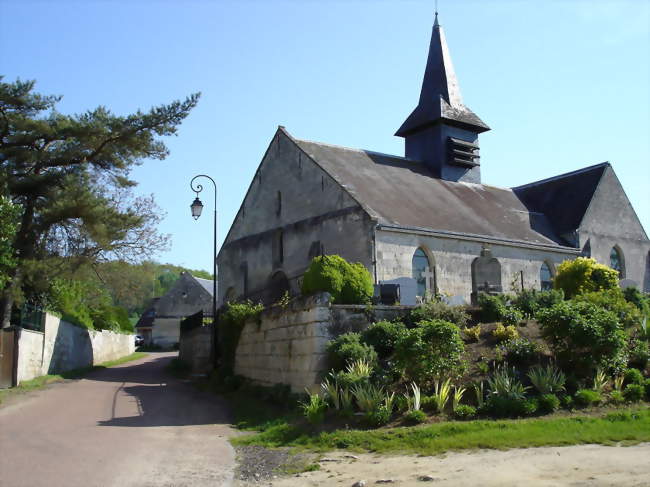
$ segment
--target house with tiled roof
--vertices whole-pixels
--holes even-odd
[[[246,297],[274,303],[284,292],[299,293],[300,281],[313,256],[333,253],[364,264],[373,276],[376,284],[399,282],[412,285],[413,293],[401,304],[412,304],[429,293],[446,295],[452,302],[469,303],[481,292],[508,292],[523,288],[548,289],[559,263],[584,254],[618,270],[623,284],[650,291],[650,242],[611,165],[606,162],[518,187],[504,188],[482,182],[479,135],[490,128],[464,104],[442,28],[435,18],[419,103],[395,134],[405,140],[405,156],[391,155],[294,138],[284,127],[279,127],[266,150],[218,256],[220,302]]]

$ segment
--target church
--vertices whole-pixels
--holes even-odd
[[[400,283],[403,288],[402,304],[412,304],[429,294],[441,294],[454,303],[471,303],[479,292],[511,292],[518,289],[544,289],[550,287],[557,265],[565,260],[587,255],[619,271],[622,285],[650,291],[650,242],[610,163],[603,163],[509,189],[482,183],[479,135],[491,129],[464,104],[445,37],[436,15],[418,104],[394,135],[405,138],[405,156],[397,156],[294,138],[282,125],[275,132],[218,255],[219,303],[245,298],[272,304],[286,292],[299,294],[301,278],[314,256],[337,253],[349,261],[362,262],[374,277],[375,283]]]

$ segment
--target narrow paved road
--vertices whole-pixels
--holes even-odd
[[[202,393],[192,386],[170,377],[163,370],[175,353],[153,353],[144,359],[108,369],[93,372],[81,380],[58,384],[0,408],[0,486],[5,487],[59,487],[94,487],[229,486],[233,482],[234,452],[226,438],[231,435],[225,406],[217,397]]]

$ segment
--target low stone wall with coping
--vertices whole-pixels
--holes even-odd
[[[33,331],[19,328],[17,368],[17,383],[28,380],[42,375],[58,373],[99,364],[108,361],[116,360],[135,352],[134,336],[106,331],[94,331],[72,325],[51,314],[45,314],[44,332]]]
[[[245,323],[237,348],[235,363],[235,374],[243,376],[260,385],[269,386],[276,384],[288,384],[293,392],[304,392],[304,388],[316,390],[329,369],[326,350],[328,342],[341,334],[352,331],[362,331],[374,322],[386,319],[390,320],[405,314],[411,308],[404,306],[331,305],[329,293],[322,293],[311,296],[296,298],[284,307],[276,306],[264,310],[258,319]]]

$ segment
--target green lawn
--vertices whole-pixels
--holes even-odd
[[[624,409],[594,417],[585,416],[536,418],[516,420],[480,420],[464,422],[453,421],[413,427],[386,428],[374,430],[341,429],[330,432],[310,433],[305,427],[292,424],[288,419],[264,420],[259,422],[260,433],[231,439],[234,445],[258,445],[268,447],[291,447],[319,451],[338,449],[384,453],[410,453],[430,455],[452,450],[482,448],[503,449],[523,447],[558,446],[590,443],[607,444],[622,442],[629,444],[650,440],[650,409],[637,407]]]
[[[141,352],[136,352],[132,354],[116,360],[104,362],[98,365],[77,369],[57,374],[50,374],[38,377],[28,381],[24,381],[17,387],[6,389],[0,389],[0,403],[5,399],[15,395],[39,389],[48,384],[59,382],[69,379],[77,379],[92,371],[107,368],[143,358],[149,354]]]

